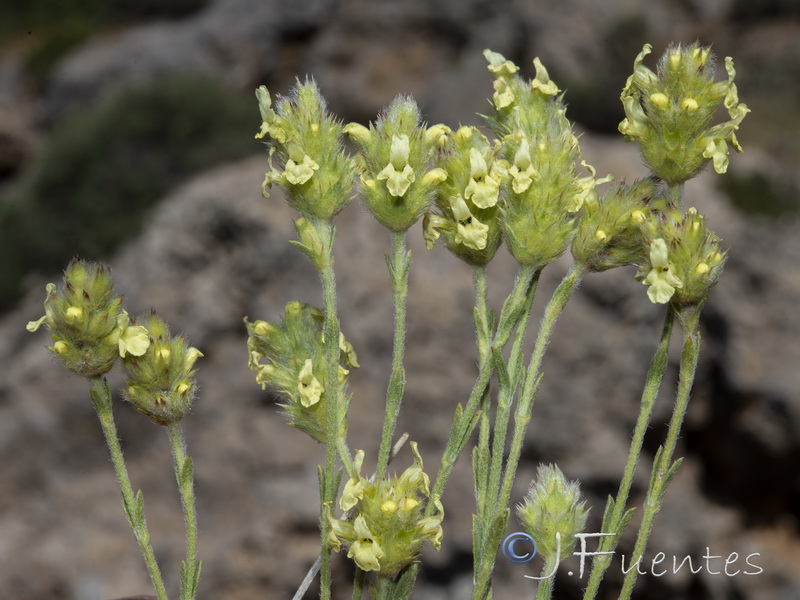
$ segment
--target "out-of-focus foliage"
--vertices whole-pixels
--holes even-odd
[[[139,231],[147,211],[173,186],[191,174],[225,160],[239,158],[259,149],[251,134],[257,120],[250,99],[233,94],[215,82],[194,77],[158,80],[127,91],[87,112],[71,116],[60,123],[39,155],[32,160],[19,183],[0,206],[0,307],[8,306],[19,294],[22,277],[31,270],[55,272],[74,255],[95,259],[106,256],[121,243]]]
[[[0,44],[19,37],[31,39],[27,46],[25,63],[29,75],[34,82],[42,81],[55,63],[91,35],[101,30],[127,23],[156,18],[180,18],[205,6],[209,0],[72,0],[68,2],[55,2],[51,0],[24,0],[26,1],[0,3]]]

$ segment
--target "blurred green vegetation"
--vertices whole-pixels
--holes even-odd
[[[130,89],[87,112],[68,117],[55,130],[44,148],[31,162],[21,178],[0,204],[0,308],[7,308],[19,296],[23,276],[32,271],[56,273],[75,255],[95,259],[103,258],[140,230],[148,210],[173,186],[193,173],[222,161],[243,157],[260,149],[254,138],[259,116],[251,95],[235,95],[218,83],[199,77],[173,77]]]
[[[25,59],[27,73],[34,84],[40,83],[59,60],[91,35],[103,30],[129,23],[157,18],[170,19],[183,17],[204,7],[210,0],[73,0],[57,2],[53,0],[26,0],[0,3],[0,45],[23,37],[28,40]]]

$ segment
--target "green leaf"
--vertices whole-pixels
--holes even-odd
[[[184,461],[181,471],[181,487],[191,487],[193,484],[193,463],[191,458],[187,456]]]
[[[613,511],[614,513],[615,503],[616,505],[614,498],[609,494],[607,501],[604,512],[601,524],[601,532],[607,533],[612,532],[612,529],[618,532],[616,527],[610,522]]]
[[[501,389],[508,389],[511,384],[507,364],[500,350],[492,346],[491,351],[495,370],[497,374]]]
[[[625,512],[622,516],[619,522],[618,529],[618,533],[621,535],[626,528],[637,509],[634,506]]]

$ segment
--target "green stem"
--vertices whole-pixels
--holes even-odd
[[[493,361],[489,358],[480,363],[478,376],[466,405],[458,406],[447,442],[442,456],[439,470],[431,492],[431,498],[442,496],[452,470],[475,425],[474,418],[493,371]],[[517,276],[513,290],[504,303],[494,338],[493,347],[502,350],[523,314],[534,283],[538,278],[538,271],[529,267],[522,267]],[[409,597],[415,581],[419,565],[413,564],[401,574],[395,588],[397,600]],[[430,502],[426,506],[425,517],[431,516],[436,507]]]
[[[627,522],[625,509],[628,499],[636,466],[639,460],[645,434],[647,430],[655,401],[667,367],[669,341],[671,336],[675,314],[670,304],[666,310],[660,341],[649,367],[641,399],[639,413],[633,434],[627,462],[624,471],[608,522],[604,526],[604,533],[612,533],[616,535],[602,538],[597,552],[613,552]],[[609,555],[595,558],[583,600],[593,600],[596,596],[605,572],[610,564],[610,553]]]
[[[459,455],[466,443],[475,424],[474,419],[479,405],[493,372],[493,363],[490,357],[480,363],[478,376],[466,405],[458,409],[448,438],[438,474],[432,490],[431,497],[439,496],[443,493],[452,470]],[[516,280],[515,286],[504,305],[492,346],[500,350],[504,347],[523,313],[536,273],[533,269],[522,268]],[[434,508],[430,503],[424,516],[431,516]]]
[[[182,600],[194,600],[198,582],[201,564],[197,558],[197,521],[194,489],[192,460],[187,454],[184,436],[180,421],[167,426],[168,433],[172,448],[176,478],[180,492],[185,521],[187,541],[186,560],[181,566],[181,575],[180,594]]]
[[[322,240],[323,256],[319,266],[324,298],[324,337],[326,364],[326,379],[324,392],[326,400],[326,454],[322,500],[323,506],[320,512],[321,536],[320,599],[327,600],[331,597],[331,550],[328,538],[330,527],[324,506],[333,506],[337,492],[335,484],[336,479],[335,466],[339,435],[340,416],[339,411],[339,385],[338,380],[340,351],[339,346],[340,329],[337,314],[335,283],[333,264],[333,244],[335,229],[330,221],[322,221],[315,224]]]
[[[547,306],[542,321],[514,416],[514,427],[509,455],[502,481],[502,485],[496,500],[493,504],[495,519],[500,516],[501,511],[505,511],[509,501],[512,487],[518,465],[525,436],[537,390],[541,363],[555,324],[565,307],[572,293],[580,282],[585,272],[585,266],[575,263],[557,288]],[[487,598],[491,588],[491,577],[498,548],[492,547],[486,542],[482,550],[481,563],[477,573],[473,598],[479,600]],[[500,539],[494,539],[490,545],[499,545]]]
[[[378,576],[376,595],[372,600],[394,600],[392,591],[393,589],[393,582],[392,578],[383,576]]]
[[[134,495],[123,456],[113,415],[111,392],[105,378],[91,378],[90,383],[90,395],[98,416],[112,460],[123,498],[123,507],[143,557],[149,575],[157,595],[158,600],[166,600],[167,596],[160,570],[156,561],[145,519],[142,495],[140,491]]]
[[[356,571],[354,579],[353,591],[352,596],[352,600],[361,600],[363,595],[363,589],[366,573],[365,571],[356,566]]]
[[[479,551],[478,543],[482,538],[482,528],[485,523],[487,485],[488,484],[489,441],[490,422],[489,418],[490,408],[490,388],[487,386],[481,399],[480,406],[478,445],[473,451],[473,470],[476,504],[476,517],[473,524],[473,555],[477,555]],[[485,266],[473,266],[473,276],[475,303],[474,313],[477,344],[480,364],[490,360],[490,321],[487,297],[487,289],[486,270]]]
[[[406,233],[392,232],[392,257],[387,259],[391,277],[394,302],[394,329],[392,370],[387,390],[386,407],[376,469],[376,481],[384,477],[388,465],[396,424],[403,398],[405,383],[405,373],[403,362],[406,326],[406,301],[408,290],[408,274],[410,262],[410,255],[406,250]]]
[[[490,353],[491,333],[490,313],[488,307],[486,270],[485,266],[475,266],[473,269],[473,277],[475,301],[475,316],[476,338],[479,354],[479,362],[487,359]]]
[[[512,404],[518,387],[522,353],[522,347],[532,304],[541,271],[537,271],[534,277],[524,310],[519,321],[508,362],[509,385],[501,385],[498,395],[498,399],[492,443],[491,456],[487,489],[487,497],[491,490],[499,490],[502,473],[502,468]]]
[[[632,566],[643,556],[650,536],[655,518],[662,505],[667,486],[676,473],[682,459],[672,460],[690,397],[699,357],[700,341],[697,319],[700,309],[690,309],[687,313],[682,309],[678,312],[683,332],[683,345],[680,363],[678,387],[675,405],[664,446],[659,449],[653,464],[650,485],[646,496],[642,520],[631,559]],[[629,600],[638,575],[636,567],[632,569],[626,574],[619,600]]]
[[[553,593],[555,576],[554,574],[556,567],[557,569],[558,562],[552,558],[547,558],[543,567],[541,576],[535,597],[535,600],[551,600]],[[548,575],[553,574],[552,577]]]
[[[522,347],[541,270],[537,270],[533,276],[528,294],[514,334],[514,339],[508,361],[509,382],[505,384],[501,381],[498,395],[491,451],[486,450],[488,470],[483,497],[484,513],[478,513],[477,526],[475,533],[476,543],[472,544],[477,548],[474,553],[475,577],[483,555],[483,547],[486,541],[486,528],[497,516],[491,493],[497,494],[500,485],[508,426],[512,403],[518,387],[522,353]]]

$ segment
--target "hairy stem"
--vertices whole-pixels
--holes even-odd
[[[324,471],[324,481],[320,516],[322,549],[321,560],[320,599],[327,600],[331,597],[331,552],[329,540],[330,525],[326,513],[325,506],[333,506],[337,494],[335,466],[339,434],[339,425],[341,416],[339,412],[339,384],[338,380],[340,351],[339,346],[340,328],[337,314],[335,281],[333,265],[333,241],[335,233],[333,225],[328,221],[316,223],[317,228],[323,240],[324,256],[320,266],[320,274],[322,283],[324,303],[324,337],[326,364],[326,379],[324,392],[326,400],[326,457]]]
[[[200,571],[200,563],[197,557],[197,521],[193,477],[193,468],[191,458],[187,455],[185,441],[182,428],[179,421],[166,427],[171,442],[176,478],[180,493],[185,522],[187,540],[186,559],[182,565],[180,594],[182,600],[194,600]]]
[[[480,363],[478,376],[466,405],[457,407],[450,433],[442,456],[439,470],[431,492],[431,497],[441,497],[457,459],[467,442],[475,426],[475,417],[481,401],[493,372],[493,363],[490,357]],[[492,347],[502,351],[523,314],[538,273],[535,269],[523,266],[517,276],[513,290],[504,303],[494,336]],[[418,564],[412,564],[400,576],[395,588],[396,598],[400,600],[409,597],[415,581],[418,570]],[[430,501],[426,507],[425,516],[431,516],[436,507]]]
[[[405,372],[403,363],[406,327],[406,302],[408,290],[408,273],[410,262],[410,255],[406,250],[406,233],[392,232],[392,257],[387,259],[391,277],[394,302],[394,328],[392,369],[387,391],[386,408],[376,468],[376,480],[381,479],[385,474],[389,459],[396,424],[403,398],[405,383]]]
[[[582,278],[586,267],[575,263],[555,291],[546,308],[519,398],[514,417],[514,427],[509,455],[502,481],[502,485],[493,503],[495,520],[499,518],[507,508],[513,483],[538,386],[539,374],[542,360],[556,322],[563,311],[572,293],[576,289]],[[491,589],[491,578],[497,552],[501,539],[495,534],[495,539],[489,540],[484,545],[481,555],[481,564],[477,571],[473,599],[484,600],[489,597]]]
[[[142,494],[134,494],[124,460],[113,415],[111,393],[105,378],[91,378],[90,383],[90,395],[100,421],[105,439],[110,452],[116,475],[121,490],[123,501],[123,507],[145,562],[146,568],[156,592],[158,600],[166,600],[167,596],[160,570],[156,561],[145,519]]]
[[[675,405],[664,446],[660,448],[653,465],[650,484],[645,501],[642,519],[630,564],[635,564],[643,555],[649,540],[655,518],[662,505],[667,486],[676,473],[681,461],[671,462],[688,405],[699,358],[700,336],[698,329],[697,317],[699,310],[690,309],[693,314],[688,314],[683,310],[679,311],[679,317],[683,331],[683,345],[680,363],[678,387]],[[619,600],[629,600],[637,578],[637,569],[633,568],[626,574]]]
[[[625,511],[636,466],[640,457],[644,437],[647,430],[655,401],[667,367],[669,341],[671,336],[675,314],[670,304],[666,310],[660,341],[649,367],[641,399],[639,413],[632,437],[628,458],[609,520],[603,533],[614,533],[615,536],[602,537],[597,552],[613,552],[623,532]],[[596,596],[605,572],[610,564],[610,555],[595,558],[583,600],[593,600]]]

